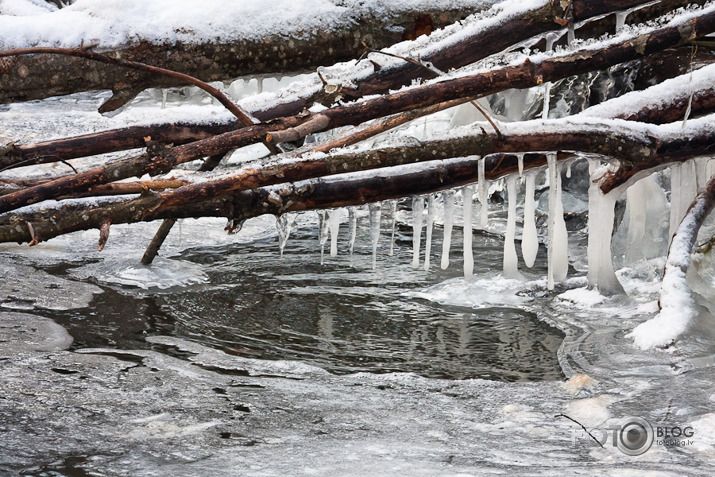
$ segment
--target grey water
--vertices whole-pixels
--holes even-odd
[[[174,258],[198,263],[209,278],[209,283],[149,291],[125,286],[105,285],[94,276],[87,279],[105,290],[94,298],[88,308],[51,314],[75,338],[73,350],[85,347],[152,348],[144,339],[154,334],[185,338],[231,354],[253,358],[302,360],[337,374],[361,372],[411,372],[426,377],[452,379],[477,378],[506,381],[554,380],[564,378],[556,356],[564,334],[526,310],[504,306],[477,309],[447,305],[409,296],[410,292],[461,275],[461,229],[455,229],[450,267],[444,271],[434,264],[429,272],[411,269],[411,227],[399,226],[396,236],[395,255],[388,258],[390,217],[383,217],[377,270],[371,270],[367,218],[361,217],[353,266],[349,265],[346,222],[342,224],[338,257],[328,257],[321,266],[317,229],[306,225],[292,232],[283,257],[279,257],[277,238],[271,237],[234,245],[192,247]],[[496,274],[500,273],[502,239],[475,231],[475,262],[479,273]],[[439,263],[442,229],[435,226],[432,263]],[[544,257],[540,256],[537,269],[545,269]],[[63,266],[49,271],[63,273]]]

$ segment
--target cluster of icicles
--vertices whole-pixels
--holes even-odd
[[[534,265],[539,246],[536,218],[535,188],[538,171],[523,171],[523,154],[518,154],[519,173],[506,176],[506,184],[508,203],[508,215],[504,246],[503,266],[504,276],[510,278],[520,278],[515,240],[517,215],[517,180],[525,180],[525,192],[523,230],[521,248],[524,264],[530,268]],[[548,258],[548,287],[553,290],[554,283],[565,280],[568,270],[568,240],[561,199],[561,164],[557,163],[556,153],[547,153],[548,163],[549,200],[547,254]],[[417,196],[412,199],[413,254],[412,267],[430,269],[432,234],[435,220],[436,194]],[[330,256],[337,256],[339,226],[345,212],[344,208],[318,211],[319,223],[319,236],[322,265],[328,241]],[[462,202],[464,222],[463,264],[465,279],[473,276],[474,264],[472,245],[473,207],[475,185],[468,185],[462,188]],[[372,247],[372,269],[376,268],[382,210],[385,205],[389,207],[392,218],[389,255],[393,257],[397,206],[397,201],[368,204],[371,243]],[[442,269],[448,268],[457,193],[454,189],[442,192],[444,212],[444,234],[440,265]],[[484,160],[479,160],[476,193],[480,207],[480,224],[482,228],[488,228],[488,194],[489,184],[485,179]],[[280,251],[282,255],[297,215],[288,212],[277,218]],[[353,265],[353,254],[357,230],[357,216],[355,207],[348,207],[350,265]],[[423,227],[426,233],[423,260],[421,256]]]

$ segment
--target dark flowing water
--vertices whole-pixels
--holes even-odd
[[[105,292],[95,297],[89,309],[55,315],[75,339],[74,347],[115,347],[128,349],[149,346],[143,338],[158,334],[187,338],[232,354],[264,359],[300,359],[339,374],[357,372],[412,372],[428,377],[463,379],[476,378],[511,381],[559,379],[563,376],[556,357],[563,333],[537,319],[534,314],[517,308],[497,307],[477,309],[444,305],[410,296],[410,292],[461,275],[461,229],[455,229],[450,268],[444,272],[438,267],[442,231],[436,226],[432,248],[432,265],[429,272],[411,269],[411,227],[397,230],[394,256],[388,257],[390,217],[384,217],[377,269],[372,271],[366,220],[361,217],[353,267],[347,252],[347,224],[342,224],[338,257],[330,257],[326,246],[324,265],[320,265],[320,251],[316,227],[304,226],[293,231],[282,259],[278,254],[277,238],[255,240],[251,243],[213,248],[196,248],[185,251],[179,258],[200,264],[210,279],[209,283],[153,292],[118,286],[104,286]],[[495,275],[501,268],[502,239],[475,232],[475,271]]]

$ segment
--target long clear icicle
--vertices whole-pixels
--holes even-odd
[[[472,246],[472,212],[473,186],[466,186],[463,190],[463,220],[464,224],[463,229],[463,249],[464,271],[464,277],[469,278],[473,276],[473,272],[474,264]]]
[[[563,281],[566,277],[568,269],[568,240],[566,228],[563,216],[563,207],[561,199],[561,191],[560,166],[557,161],[556,153],[551,152],[547,154],[550,187],[549,194],[548,246],[548,280],[547,285],[549,290],[553,290],[555,282]]]
[[[333,257],[337,256],[338,247],[338,238],[339,228],[341,213],[341,209],[334,209],[329,212],[329,217],[328,222],[330,237],[330,255]]]
[[[428,198],[427,204],[427,218],[426,229],[425,252],[424,268],[427,272],[430,267],[431,243],[432,239],[434,219],[435,207],[434,203],[436,199],[432,193]]]
[[[526,185],[524,209],[524,221],[521,248],[523,258],[526,265],[529,268],[533,267],[538,251],[539,245],[535,217],[535,187],[536,173],[527,173],[526,178]]]
[[[449,265],[449,255],[451,244],[451,239],[453,227],[454,209],[454,191],[447,191],[443,193],[444,211],[444,235],[442,244],[441,269],[447,269]]]
[[[413,229],[413,253],[412,268],[418,268],[420,262],[419,258],[421,238],[423,220],[424,206],[424,201],[422,197],[414,197],[412,203]]]
[[[612,264],[611,245],[614,217],[614,210],[618,191],[613,191],[607,195],[603,194],[595,177],[600,174],[599,168],[600,164],[598,160],[589,159],[589,172],[591,179],[589,185],[588,243],[587,247],[588,267],[588,281],[591,288],[597,287],[602,294],[623,293],[623,289],[617,278]]]
[[[348,207],[349,225],[349,245],[350,265],[353,266],[353,256],[357,230],[357,215],[355,207]]]
[[[394,256],[394,247],[396,226],[397,206],[397,201],[393,200],[394,201],[390,201],[391,223],[391,232],[390,241],[389,256]]]
[[[517,194],[516,193],[516,176],[510,174],[507,179],[508,210],[507,227],[505,236],[503,256],[503,276],[509,278],[517,278],[519,275],[517,263],[518,259],[514,241],[515,239]]]
[[[286,213],[281,215],[277,217],[276,222],[279,239],[279,246],[280,256],[282,257],[290,234],[295,223],[297,215],[295,214]]]
[[[524,153],[517,153],[516,156],[517,156],[518,164],[519,178],[523,177],[524,163],[523,161],[524,157]]]
[[[372,203],[367,207],[369,208],[370,230],[371,234],[372,256],[372,269],[376,270],[377,253],[380,231],[381,209],[381,204],[377,203]]]
[[[542,119],[548,119],[550,107],[550,100],[552,85],[551,81],[544,84],[544,96],[542,114]],[[552,33],[546,35],[546,52],[550,52],[553,51],[553,46],[555,42],[558,38],[558,35]],[[569,39],[569,45],[571,42]],[[571,34],[569,31],[569,35]]]
[[[319,229],[320,257],[320,264],[322,265],[324,262],[324,256],[325,246],[327,242],[328,236],[328,228],[327,211],[323,210],[318,211],[319,225],[318,223]]]
[[[477,186],[478,198],[480,202],[480,224],[482,228],[486,228],[488,225],[488,185],[485,179],[485,159],[481,158],[478,163],[478,182]]]

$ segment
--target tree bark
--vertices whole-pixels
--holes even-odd
[[[268,135],[276,131],[295,130],[304,124],[321,125],[316,128],[300,129],[304,135],[346,125],[356,125],[375,118],[458,99],[483,96],[510,88],[527,88],[576,74],[604,68],[674,46],[715,31],[715,10],[711,9],[694,18],[670,24],[608,46],[601,50],[582,50],[544,60],[536,64],[527,59],[521,64],[494,69],[485,73],[450,79],[355,103],[300,117],[290,117],[267,124],[255,125],[170,149],[155,156],[146,154],[56,180],[39,186],[0,196],[0,213],[65,194],[83,191],[96,184],[124,179],[136,175],[166,173],[177,165],[200,157],[219,154],[231,149],[266,140]],[[328,121],[318,121],[321,117]]]
[[[287,42],[285,32],[278,35],[253,40],[241,39],[225,43],[181,44],[153,44],[146,42],[119,50],[104,52],[113,57],[141,62],[191,75],[205,81],[221,81],[248,75],[271,75],[310,71],[319,66],[355,58],[363,51],[362,41],[368,41],[374,48],[382,48],[403,40],[407,40],[455,22],[478,10],[478,6],[463,9],[443,8],[419,12],[409,6],[394,10],[386,15],[377,11],[355,12],[339,31],[296,32]],[[149,87],[182,86],[176,80],[91,62],[80,58],[40,55],[17,58],[6,71],[0,71],[0,103],[31,100],[83,91],[109,89],[115,92],[131,90],[137,92]]]

